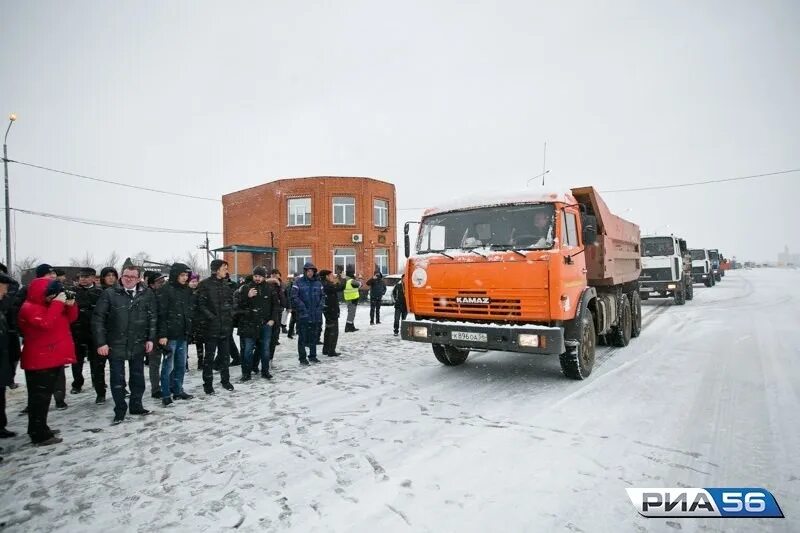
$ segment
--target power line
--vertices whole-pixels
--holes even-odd
[[[66,171],[51,168],[31,163],[7,159],[8,162],[52,172],[79,178],[112,185],[151,192],[193,199],[220,202],[220,198],[214,198],[198,196],[157,189],[129,184],[111,180],[93,177]]]
[[[30,215],[95,226],[158,233],[191,234],[205,235],[206,233],[220,236],[221,232],[209,232],[197,230],[189,230],[177,229],[112,222],[92,219],[88,219],[22,209],[16,208],[11,208],[12,211]]]
[[[791,173],[800,172],[800,169],[792,169],[790,170],[786,170],[760,174],[721,179],[709,180],[670,185],[653,186],[647,187],[634,188],[610,190],[605,190],[600,192],[607,193],[630,192],[640,191],[657,190],[677,188],[727,182],[745,180],[780,175]]]

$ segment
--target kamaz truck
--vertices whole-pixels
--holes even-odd
[[[692,275],[694,283],[704,283],[706,287],[713,287],[715,284],[715,277],[712,268],[708,250],[704,249],[691,249],[690,254],[692,261]]]
[[[641,242],[642,264],[642,271],[639,279],[641,299],[646,300],[652,297],[673,298],[676,305],[684,305],[686,301],[693,299],[692,259],[685,240],[671,235],[669,236],[650,236],[642,238]]]
[[[711,267],[715,282],[720,282],[723,275],[724,275],[721,267],[722,259],[722,255],[720,254],[718,249],[709,249],[708,252],[711,263]]]
[[[420,224],[413,256],[408,222],[405,227],[406,273],[406,300],[413,319],[402,322],[401,333],[404,340],[430,344],[437,360],[448,367],[463,364],[471,351],[499,350],[534,355],[547,354],[559,356],[563,373],[569,378],[584,379],[592,373],[598,336],[610,344],[624,347],[641,331],[641,305],[638,287],[641,263],[639,226],[612,214],[598,193],[591,187],[581,187],[566,193],[529,193],[463,201],[427,210]]]

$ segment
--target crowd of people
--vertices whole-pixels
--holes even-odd
[[[229,367],[241,365],[241,384],[257,378],[272,380],[271,365],[282,333],[289,339],[297,338],[298,361],[302,367],[320,363],[316,347],[322,345],[322,356],[338,357],[340,297],[347,306],[345,332],[356,332],[355,319],[361,290],[368,289],[370,304],[370,324],[381,324],[381,301],[387,289],[380,271],[365,282],[350,268],[346,272],[317,269],[313,263],[305,263],[303,270],[285,283],[279,270],[259,266],[238,283],[230,279],[228,262],[216,259],[210,263],[211,275],[203,280],[186,265],[174,262],[168,275],[126,265],[120,275],[114,267],[103,268],[98,276],[94,268],[82,268],[71,284],[63,273],[44,263],[35,268],[35,278],[25,287],[9,276],[6,267],[0,263],[0,439],[17,436],[8,429],[5,400],[6,388],[14,388],[17,364],[24,370],[27,392],[28,436],[36,446],[62,443],[59,433],[47,424],[50,405],[54,399],[56,409],[66,409],[66,367],[71,367],[71,394],[80,394],[85,387],[84,366],[88,362],[96,404],[105,404],[107,395],[106,369],[107,365],[114,410],[113,426],[122,423],[127,415],[144,416],[151,413],[143,404],[148,372],[151,394],[166,409],[175,402],[194,399],[184,388],[185,372],[189,370],[188,345],[195,345],[205,395],[215,395],[214,377],[217,372],[222,389],[233,392]],[[407,312],[402,280],[393,287],[395,337]],[[234,339],[234,329],[239,337],[238,347]]]

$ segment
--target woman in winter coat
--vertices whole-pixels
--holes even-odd
[[[19,326],[25,340],[21,358],[21,366],[25,371],[28,393],[29,420],[28,433],[34,444],[43,445],[56,444],[62,442],[47,425],[48,410],[56,385],[57,380],[65,365],[76,363],[75,349],[70,324],[77,319],[79,312],[74,300],[67,300],[63,286],[59,281],[42,278],[32,280],[28,290],[26,300],[19,313]]]

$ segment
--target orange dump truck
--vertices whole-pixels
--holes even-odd
[[[580,187],[565,193],[524,193],[503,198],[485,198],[427,210],[421,221],[413,256],[408,223],[404,229],[407,264],[405,296],[413,319],[402,322],[402,339],[431,344],[435,358],[448,367],[464,363],[471,350],[495,350],[526,353],[559,355],[563,373],[569,378],[584,379],[593,369],[597,340],[624,347],[641,331],[641,306],[639,297],[640,253],[640,234],[638,226],[612,214],[593,187]]]

